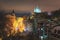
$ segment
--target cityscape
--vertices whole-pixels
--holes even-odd
[[[20,0],[20,3],[19,0],[17,0],[19,1],[15,0],[15,2],[13,2],[14,0],[12,2],[12,0],[9,2],[8,0],[4,1],[5,0],[0,0],[1,1],[0,10],[0,40],[60,40],[60,10],[57,6],[57,8],[53,6],[52,7],[50,6],[47,8],[46,7],[48,6],[44,5],[44,6],[46,9],[43,9],[42,3],[43,4],[44,2],[44,4],[48,3],[48,4],[46,5],[51,4],[49,3],[48,2],[50,2],[46,0],[47,2],[41,0],[34,0],[36,1],[32,0],[31,1],[29,0],[24,1],[26,0]],[[55,5],[53,1],[51,3],[54,4]],[[57,2],[56,2],[57,4],[59,3]],[[16,6],[20,5],[19,6],[19,7]],[[34,5],[33,6],[33,7],[30,6]],[[52,9],[49,8],[51,7]],[[41,4],[41,8],[40,6]]]

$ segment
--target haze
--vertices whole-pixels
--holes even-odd
[[[36,8],[37,4],[42,11],[46,11],[50,12],[51,11],[60,9],[60,0],[0,0],[0,9],[3,10],[12,10],[12,9],[20,11],[33,11],[33,10],[35,6]]]

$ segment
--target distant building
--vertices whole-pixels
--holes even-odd
[[[48,13],[46,12],[42,12],[41,9],[40,10],[37,6],[34,10],[34,15],[38,22],[40,21],[40,22],[44,20],[45,19],[47,19],[48,15]]]
[[[33,27],[35,27],[33,28],[34,30],[33,31],[35,31],[35,33],[38,32],[38,35],[40,37],[44,35],[45,36],[45,27],[46,27],[45,22],[47,18],[46,18],[48,14],[47,14],[47,12],[41,12],[41,10],[37,7],[34,9],[34,14],[33,15],[34,16],[34,23],[33,22],[34,26]],[[43,30],[41,30],[43,28]],[[43,31],[41,32],[41,31]],[[42,25],[41,25],[42,24]],[[44,25],[44,26],[43,25]],[[35,29],[34,28],[35,28]],[[43,38],[44,38],[44,37]]]

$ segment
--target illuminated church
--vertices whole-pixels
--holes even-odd
[[[41,9],[39,9],[38,5],[35,9],[34,7],[34,12],[37,13],[41,13]]]

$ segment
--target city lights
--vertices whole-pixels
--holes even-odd
[[[60,0],[0,0],[0,40],[60,40]]]
[[[18,17],[16,21],[15,19],[14,25],[13,23],[14,29],[16,32],[18,32],[16,31],[23,32],[25,28],[24,19],[25,18],[20,17],[19,18]]]

